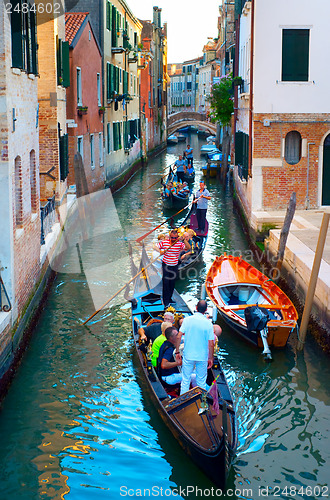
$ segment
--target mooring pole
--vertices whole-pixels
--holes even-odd
[[[315,253],[313,265],[309,284],[306,297],[304,310],[300,327],[299,339],[298,340],[297,349],[298,351],[302,350],[304,345],[313,301],[318,276],[323,253],[325,243],[327,234],[330,216],[330,212],[324,212],[317,245]]]

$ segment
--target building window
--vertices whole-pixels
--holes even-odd
[[[94,149],[94,134],[91,134],[90,137],[90,150],[91,164],[91,168],[94,169],[95,167]]]
[[[21,157],[17,156],[15,159],[15,214],[16,226],[22,226],[23,222],[23,203],[22,180],[22,172]]]
[[[77,104],[78,106],[82,106],[82,91],[81,72],[81,68],[77,67],[76,69],[77,73],[76,76],[77,76],[76,80],[77,84]]]
[[[77,150],[80,155],[81,155],[82,159],[82,162],[84,157],[83,152],[83,136],[78,136],[77,139]]]
[[[99,166],[103,166],[103,143],[102,134],[100,131],[99,136]]]
[[[22,0],[11,0],[11,30],[12,52],[12,66],[26,71],[33,74],[38,74],[37,53],[37,41],[36,18],[36,13],[31,9],[22,9]]]
[[[69,170],[68,153],[68,134],[64,134],[64,135],[59,137],[59,149],[60,171],[60,177],[61,181],[63,181],[67,178]]]
[[[291,131],[286,135],[285,140],[285,160],[288,164],[292,165],[296,164],[300,161],[301,157],[301,151],[302,141],[300,133],[296,131]]]
[[[63,41],[56,36],[56,45],[57,67],[57,85],[60,85],[66,88],[70,86],[70,74],[69,51],[69,42]]]
[[[97,73],[97,92],[98,106],[100,106],[102,105],[101,100],[101,86],[100,77],[100,73]]]
[[[31,209],[32,213],[36,213],[38,212],[39,198],[38,200],[37,181],[36,162],[36,158],[35,151],[31,149],[30,156],[30,177],[31,199]]]
[[[111,150],[111,143],[110,132],[111,128],[110,127],[110,123],[107,123],[107,154],[110,154]]]
[[[113,123],[113,147],[114,151],[116,151],[120,149],[122,149],[121,132],[121,124],[120,122],[117,122]]]
[[[283,29],[282,34],[282,81],[308,81],[309,75],[309,29]]]

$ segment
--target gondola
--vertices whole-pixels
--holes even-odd
[[[189,193],[185,196],[178,195],[174,193],[170,193],[169,197],[165,197],[165,188],[168,183],[172,182],[173,184],[178,182],[177,175],[173,171],[171,167],[165,184],[163,184],[162,199],[164,209],[179,209],[185,207],[189,202]]]
[[[297,327],[298,314],[292,302],[274,282],[240,257],[225,254],[216,258],[207,274],[205,286],[207,294],[218,310],[224,321],[237,333],[256,346],[264,349],[264,353],[267,354],[267,346],[279,348],[285,347],[290,334]],[[250,313],[265,319],[265,328],[251,328]]]
[[[150,262],[146,253],[143,249],[140,269],[144,269],[143,275],[136,280],[131,301],[133,335],[139,366],[143,375],[143,384],[146,388],[156,409],[179,443],[188,455],[218,487],[224,489],[232,457],[236,449],[237,441],[236,416],[232,397],[224,374],[216,354],[212,369],[208,370],[208,385],[215,381],[218,390],[219,410],[218,415],[213,407],[215,403],[204,389],[197,387],[178,397],[174,397],[171,390],[165,388],[160,381],[156,372],[151,363],[149,354],[140,349],[139,342],[138,328],[156,321],[160,321],[164,313],[164,308],[161,298],[162,289],[160,276],[157,271],[152,265],[145,269]],[[178,292],[174,291],[173,297],[176,313],[185,316],[193,314]]]
[[[209,229],[208,221],[206,220],[204,233],[198,230],[198,224],[196,214],[196,205],[193,205],[189,213],[181,225],[181,227],[192,229],[196,234],[193,238],[193,253],[186,258],[179,262],[179,277],[181,272],[191,267],[195,264],[200,260],[206,244],[208,233],[208,227]]]

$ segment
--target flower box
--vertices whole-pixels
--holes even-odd
[[[83,107],[81,106],[77,108],[77,111],[79,116],[86,115],[88,111],[88,107]]]

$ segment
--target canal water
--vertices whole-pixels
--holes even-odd
[[[122,297],[114,301],[85,328],[81,323],[130,278],[128,263],[128,243],[147,232],[169,215],[162,212],[158,185],[146,190],[173,162],[185,144],[180,143],[150,162],[113,198],[107,191],[91,200],[93,214],[79,238],[71,237],[77,227],[75,222],[66,229],[64,240],[67,249],[54,265],[58,273],[26,352],[0,409],[0,500],[65,499],[71,500],[168,497],[187,498],[212,497],[254,499],[263,497],[292,499],[328,497],[329,465],[329,362],[312,339],[308,339],[304,352],[296,355],[294,338],[285,350],[274,352],[274,363],[266,364],[257,350],[238,339],[224,326],[220,344],[220,355],[237,407],[239,445],[230,473],[227,494],[222,494],[183,452],[150,403],[138,370],[132,342],[130,310]],[[241,253],[247,261],[252,258],[235,210],[229,188],[223,188],[211,178],[207,183],[212,196],[208,213],[210,232],[203,260],[194,271],[179,283],[177,288],[191,306],[195,305],[208,269],[215,256],[225,252]],[[203,142],[196,133],[188,139],[195,151],[195,164],[198,180],[203,162],[198,153]],[[133,249],[136,261],[140,247],[135,243]],[[87,204],[79,212],[86,213],[91,206]],[[149,245],[156,232],[145,240]]]

